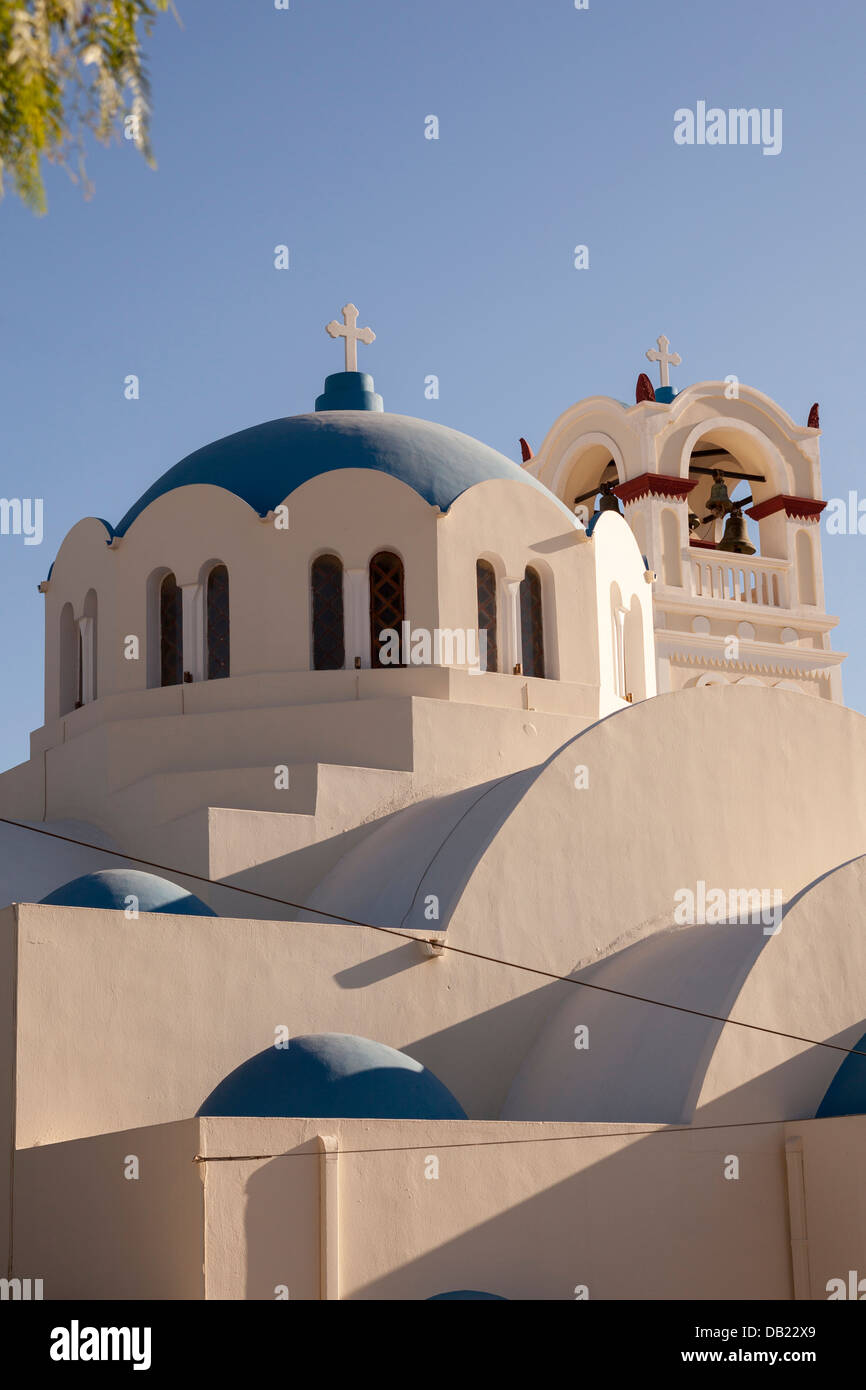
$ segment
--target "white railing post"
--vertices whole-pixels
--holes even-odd
[[[724,552],[712,559],[693,554],[689,557],[692,597],[699,599],[711,599],[737,603],[747,603],[775,608],[789,608],[790,565],[769,558],[765,560],[758,556],[748,558],[731,556]]]

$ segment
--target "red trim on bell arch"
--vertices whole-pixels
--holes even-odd
[[[749,508],[747,514],[753,519],[759,521],[766,517],[784,509],[788,518],[809,522],[816,521],[826,506],[826,501],[789,495],[779,494]]]
[[[623,503],[631,502],[645,495],[660,496],[675,500],[684,500],[697,484],[697,480],[685,479],[668,475],[649,473],[645,473],[639,477],[619,484],[612,490]]]

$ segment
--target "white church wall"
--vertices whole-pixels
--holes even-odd
[[[566,746],[508,804],[508,783],[500,816],[490,825],[468,817],[460,824],[460,859],[449,868],[420,824],[416,855],[411,827],[398,859],[421,865],[412,890],[457,905],[436,924],[455,945],[532,963],[564,975],[672,920],[677,891],[697,884],[782,890],[786,900],[833,865],[865,852],[866,742],[862,716],[788,692],[726,686],[689,690],[637,705],[597,724]],[[422,1038],[423,1057],[474,1114],[496,1115],[521,1060],[552,1004],[548,992],[532,977],[483,969],[453,958],[415,964],[411,943],[397,947],[386,937],[352,950],[403,953],[407,969],[370,992],[340,989],[332,981],[345,967],[345,928],[293,927],[150,917],[146,923],[115,923],[110,914],[22,906],[40,919],[36,936],[54,947],[38,946],[39,980],[27,970],[27,933],[21,932],[22,979],[37,993],[21,1000],[19,1018],[31,1041],[18,1075],[22,1130],[48,1141],[103,1129],[177,1119],[189,1114],[220,1076],[261,1047],[262,1018],[289,1023],[295,1031],[355,1031],[410,1050]],[[744,801],[735,778],[711,777],[699,750],[727,748],[763,772]],[[123,997],[130,1024],[111,1045],[121,1047],[113,1073],[124,1081],[93,1088],[92,1077],[103,1070],[108,1008]],[[223,1012],[216,1002],[229,976],[248,1000],[243,1018],[227,1022],[220,1046],[209,1039],[210,1018]],[[364,848],[371,882],[387,883],[395,872],[388,844],[378,849],[372,831]],[[41,1061],[46,1028],[76,1038],[75,1053],[47,1071]],[[306,977],[291,964],[296,949],[299,960],[322,959],[320,985],[287,992],[285,982]],[[374,921],[361,884],[355,883],[349,914]],[[134,1042],[139,1027],[162,1040],[147,1058],[137,1054]],[[550,873],[550,863],[571,865],[579,883],[580,913],[574,916],[573,876]],[[505,1005],[509,1026],[486,1027],[484,1014]],[[429,734],[430,757],[448,745],[434,723]],[[472,1018],[471,1066],[459,1038]],[[774,739],[768,743],[766,701],[772,700]],[[268,956],[267,982],[255,973],[262,951]],[[719,836],[718,823],[736,823],[737,836]],[[460,989],[442,991],[448,978]],[[156,1007],[166,1016],[155,1026]]]
[[[591,1119],[601,1121],[643,1117],[646,1121],[704,1125],[756,1122],[769,1116],[810,1118],[815,1114],[845,1055],[839,1051],[683,1013],[669,1013],[633,998],[614,1001],[600,992],[574,990],[546,1025],[524,1060],[502,1111],[503,1119]],[[866,882],[866,862],[862,858],[833,871],[810,886],[768,933],[764,921],[740,920],[729,910],[722,922],[664,927],[589,967],[581,976],[604,987],[747,1023],[759,1021],[762,1028],[828,1042],[843,1048],[857,1046],[866,1028],[866,946],[855,927]],[[590,1048],[577,1066],[571,1053],[577,1028],[587,1028]],[[726,901],[734,884],[724,884]]]
[[[232,676],[311,668],[310,611],[310,565],[317,554],[334,552],[348,569],[365,570],[376,551],[390,549],[400,553],[405,565],[407,612],[416,626],[436,627],[435,512],[406,484],[372,470],[344,470],[314,478],[293,493],[269,519],[260,518],[248,505],[226,490],[203,484],[180,488],[151,502],[121,539],[108,548],[104,528],[95,521],[79,523],[61,545],[48,589],[46,705],[48,719],[59,715],[58,685],[59,612],[70,598],[78,617],[88,588],[106,597],[101,611],[100,690],[105,695],[145,689],[148,684],[148,647],[159,635],[150,610],[159,594],[153,576],[172,571],[179,586],[198,586],[208,565],[218,561],[228,566],[230,591]],[[129,635],[138,639],[138,655],[129,660],[123,646]],[[187,640],[183,666],[193,667]]]
[[[652,589],[644,577],[647,572],[633,535],[626,521],[615,512],[601,514],[594,527],[591,542],[594,561],[601,697],[600,712],[605,713],[622,706],[628,693],[636,701],[656,693],[655,654],[653,635]]]
[[[317,554],[334,553],[345,570],[361,577],[363,614],[367,608],[366,577],[370,560],[379,550],[394,550],[405,564],[406,615],[413,629],[475,631],[477,622],[474,562],[483,551],[500,557],[500,567],[519,580],[530,562],[543,577],[548,677],[590,685],[596,683],[593,625],[579,622],[579,612],[590,611],[591,573],[579,570],[577,557],[562,550],[569,523],[544,496],[500,480],[479,485],[459,497],[445,518],[402,482],[371,470],[346,470],[313,478],[286,500],[288,530],[262,519],[230,493],[208,486],[187,486],[155,500],[110,548],[101,523],[84,522],[70,533],[60,550],[47,591],[47,721],[59,716],[59,614],[68,600],[78,617],[86,590],[107,595],[100,612],[98,693],[103,697],[146,688],[154,683],[159,579],[171,571],[181,587],[200,585],[206,567],[218,560],[229,568],[232,676],[311,667],[310,566]],[[362,652],[346,652],[350,670],[357,654],[369,666],[369,635],[362,622]],[[195,666],[187,639],[183,666]],[[559,584],[569,593],[564,610],[560,606]],[[137,654],[130,659],[129,637],[137,639]],[[584,540],[577,527],[571,533],[577,548]]]
[[[866,1264],[866,1229],[861,1221],[866,1119],[857,1117],[688,1132],[650,1126],[309,1119],[210,1119],[147,1127],[27,1149],[15,1154],[13,1277],[43,1277],[45,1298],[162,1298],[271,1301],[327,1298],[416,1301],[468,1286],[515,1300],[683,1299],[826,1300],[831,1282]],[[337,1192],[325,1232],[321,1191],[324,1135],[330,1147],[328,1180]],[[796,1275],[791,1256],[792,1204],[801,1199],[806,1238],[798,1241]],[[140,1180],[128,1179],[131,1158],[139,1161]],[[610,1210],[618,1217],[612,1258]],[[689,1232],[689,1243],[671,1239],[671,1230]]]
[[[784,1125],[755,1130],[722,1130],[706,1136],[583,1125],[486,1124],[448,1121],[202,1120],[200,1151],[207,1167],[205,1203],[208,1296],[232,1299],[273,1299],[277,1271],[294,1260],[287,1237],[300,1194],[307,1194],[322,1160],[313,1152],[316,1133],[336,1140],[339,1213],[336,1233],[338,1288],[330,1293],[343,1299],[424,1300],[446,1290],[473,1288],[517,1300],[712,1298],[788,1299],[792,1291],[784,1170]],[[744,1174],[739,1182],[724,1182],[725,1155],[740,1152]],[[839,1245],[844,1238],[838,1217],[827,1234]],[[304,1223],[299,1237],[306,1250],[313,1244]],[[689,1230],[688,1249],[670,1231]],[[616,1236],[612,1243],[611,1211],[617,1211]],[[860,1121],[857,1148],[862,1151],[864,1122]],[[845,1252],[863,1248],[849,1238]]]
[[[312,479],[286,500],[287,529],[259,517],[234,495],[213,486],[188,486],[156,499],[110,547],[102,523],[83,522],[64,540],[47,591],[48,721],[32,738],[33,754],[45,758],[44,815],[85,817],[156,853],[162,838],[155,828],[209,805],[309,813],[310,807],[274,797],[274,764],[308,759],[312,748],[320,761],[418,771],[409,799],[538,761],[600,711],[595,556],[583,532],[541,493],[502,480],[481,484],[461,495],[445,517],[400,481],[371,470],[345,470]],[[353,670],[355,656],[370,665],[367,566],[381,548],[398,552],[405,567],[406,615],[413,631],[475,633],[477,622],[475,560],[483,553],[494,556],[501,578],[500,626],[503,669],[509,616],[504,610],[529,564],[541,576],[546,679],[411,666],[403,670]],[[206,572],[214,563],[225,563],[229,573],[232,679],[149,689],[159,678],[159,587],[163,574],[172,573],[184,593],[186,624],[183,667],[197,675],[204,669],[201,629]],[[359,585],[361,621],[347,638],[346,672],[313,672],[311,666],[310,565],[322,553],[335,553],[344,565],[346,590]],[[486,720],[464,709],[440,737],[467,739],[458,765],[413,747],[412,714],[394,721],[389,698],[421,696],[510,710],[513,714]],[[59,689],[60,613],[70,604],[76,622],[86,620],[84,604],[99,605],[99,621],[91,627],[98,655],[97,698],[65,712]],[[184,847],[199,870],[202,844],[197,825]],[[282,713],[286,703],[296,707],[289,729]]]
[[[41,758],[32,757],[28,761],[7,770],[0,775],[0,814],[13,819],[42,820],[45,808],[45,778]]]
[[[178,1123],[84,1138],[75,1143],[17,1148],[14,1167],[14,1275],[42,1278],[44,1299],[168,1299],[195,1300],[205,1298],[203,1168],[194,1162],[199,1127],[195,1119]]]
[[[103,639],[97,646],[97,689],[104,694],[115,688],[114,662],[106,634],[114,632],[116,621],[115,609],[116,591],[113,557],[108,544],[110,538],[102,521],[88,517],[76,524],[66,536],[55,560],[51,579],[41,586],[45,596],[45,720],[58,718],[76,699],[77,658],[73,651],[78,639],[76,631],[64,637],[62,621],[64,607],[69,603],[75,625],[85,614],[85,602],[88,592],[92,590],[99,604],[99,618]],[[61,655],[66,646],[65,670],[61,672]],[[73,664],[69,670],[70,656]]]
[[[272,1044],[278,1026],[295,1033],[354,1032],[408,1051],[431,1068],[468,1107],[495,1119],[503,1091],[540,1019],[536,981],[513,972],[491,972],[477,963],[427,957],[416,942],[342,924],[202,918],[142,913],[136,921],[102,910],[23,905],[0,912],[3,933],[18,931],[16,1054],[17,1145],[23,1148],[143,1125],[164,1123],[192,1116],[215,1085],[240,1063]],[[474,1043],[488,1011],[500,1011],[476,1062]],[[45,1066],[45,1038],[75,1039],[75,1047],[59,1045]]]
[[[38,901],[56,888],[85,873],[108,867],[126,867],[128,860],[107,856],[100,847],[115,851],[118,847],[112,836],[93,824],[75,820],[55,820],[49,825],[40,825],[41,817],[35,817],[30,830],[27,820],[19,815],[20,825],[0,824],[0,908],[14,902]],[[86,843],[97,848],[85,848]]]
[[[361,655],[363,668],[369,666],[369,567],[371,559],[382,550],[397,554],[404,565],[405,613],[413,628],[434,629],[437,625],[438,602],[436,552],[437,545],[436,510],[403,482],[373,470],[350,469],[313,478],[292,494],[287,503],[302,540],[293,574],[292,592],[301,596],[293,623],[292,669],[306,669],[311,665],[309,571],[313,556],[325,551],[338,555],[345,571],[357,571],[362,589],[362,652],[346,651],[347,666],[353,667],[355,655]]]
[[[845,1048],[856,1048],[866,1031],[866,941],[861,927],[863,898],[866,893],[866,859],[861,857],[830,871],[792,903],[777,934],[770,936],[731,1004],[732,1017],[750,1020],[759,1008],[761,1025],[771,1029],[825,1040]],[[789,1039],[758,1034],[746,1037],[747,1030],[726,1025],[721,1028],[695,1100],[697,1123],[724,1123],[736,1109],[737,1120],[750,1120],[770,1114],[812,1115],[844,1058],[844,1053],[825,1048],[813,1048]]]
[[[585,533],[543,494],[506,481],[490,481],[477,485],[460,496],[438,523],[438,575],[441,626],[474,630],[477,626],[476,560],[485,556],[494,561],[499,581],[498,625],[501,674],[509,675],[520,654],[508,652],[507,632],[509,615],[504,585],[520,583],[528,566],[535,569],[541,578],[546,679],[592,686],[598,685],[598,640],[595,624],[594,580]]]
[[[788,1145],[800,1143],[805,1158],[803,1191],[809,1237],[800,1253],[806,1277],[795,1288],[798,1298],[825,1300],[827,1279],[863,1267],[866,1237],[862,1221],[849,1219],[862,1199],[866,1119],[848,1119],[691,1133],[624,1126],[497,1124],[455,1122],[202,1120],[200,1153],[230,1160],[209,1165],[204,1208],[208,1234],[208,1296],[272,1299],[275,1272],[293,1258],[284,1235],[322,1160],[311,1153],[316,1133],[333,1136],[339,1196],[333,1298],[421,1300],[447,1290],[470,1287],[514,1299],[792,1299],[795,1294],[786,1170]],[[726,1181],[731,1155],[737,1156],[739,1177]],[[611,1210],[617,1211],[616,1237],[612,1246]],[[688,1244],[670,1233],[686,1230]],[[250,1161],[248,1154],[274,1155]]]
[[[543,945],[542,966],[564,975],[672,920],[679,889],[695,889],[698,881],[729,888],[781,890],[786,900],[834,865],[866,852],[866,725],[861,715],[789,692],[727,685],[681,691],[620,711],[590,728],[561,750],[518,797],[494,840],[478,842],[477,861],[448,925],[449,938],[469,949],[482,949],[479,923],[484,922],[485,941],[495,929],[496,951],[512,960],[534,959]],[[549,873],[550,863],[576,866],[581,911],[575,916],[572,879]],[[740,779],[728,775],[731,765],[761,769],[744,798]],[[736,826],[736,834],[719,834],[719,825]]]
[[[0,797],[11,776],[10,805],[17,814],[23,776],[30,770],[31,817],[81,817],[112,830],[134,852],[153,854],[158,843],[149,832],[206,805],[288,812],[317,810],[303,791],[310,762],[358,767],[357,782],[374,784],[366,795],[366,815],[372,814],[379,799],[375,776],[377,768],[412,775],[401,802],[486,778],[492,767],[502,774],[538,761],[597,716],[597,691],[586,687],[438,669],[409,668],[392,671],[306,673],[208,682],[107,699],[98,722],[98,705],[80,710],[52,731],[47,747],[34,749],[36,761],[0,778]],[[322,821],[321,835],[347,829],[357,798],[349,797],[336,818]],[[198,851],[189,862],[168,831],[169,860],[202,871]],[[310,691],[325,674],[333,698],[315,702]],[[63,741],[62,726],[90,720],[89,729]],[[289,787],[275,785],[278,765],[289,767]]]

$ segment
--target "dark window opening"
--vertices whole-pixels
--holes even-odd
[[[497,594],[496,575],[493,567],[488,561],[478,560],[476,568],[478,629],[480,634],[486,631],[486,662],[485,669],[489,671],[498,671],[497,609]]]
[[[207,679],[227,678],[230,673],[230,635],[229,578],[226,565],[217,565],[208,573],[206,596],[207,628]]]
[[[313,667],[317,670],[344,669],[345,658],[343,587],[343,565],[338,557],[329,554],[318,557],[313,564],[311,574],[312,622],[313,644]]]
[[[163,579],[160,586],[160,683],[162,687],[181,683],[183,674],[182,663],[183,630],[182,595],[173,573],[169,573]]]
[[[533,568],[527,568],[520,586],[520,603],[522,658],[522,673],[527,676],[544,677],[545,673],[541,582],[538,574]]]
[[[405,663],[408,654],[402,650],[402,625],[405,615],[404,582],[403,564],[398,556],[390,552],[380,552],[370,561],[370,616],[371,660],[374,667],[388,667]],[[380,633],[392,629],[396,634],[396,641],[381,638]]]

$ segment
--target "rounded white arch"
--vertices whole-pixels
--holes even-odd
[[[617,470],[620,482],[625,481],[625,465],[622,450],[612,436],[602,431],[587,431],[567,447],[559,463],[555,468],[551,482],[547,485],[553,493],[565,501],[564,492],[568,478],[583,454],[596,447],[603,447],[608,450]],[[572,505],[568,500],[567,505]]]
[[[749,422],[725,416],[718,416],[700,421],[690,430],[682,446],[678,464],[679,476],[686,480],[692,454],[699,441],[709,435],[714,435],[721,444],[728,448],[734,458],[738,457],[735,451],[737,438],[746,438],[761,458],[761,469],[767,477],[766,485],[756,485],[759,491],[762,486],[767,489],[767,496],[792,492],[794,487],[788,466],[781,453],[767,435]]]
[[[791,415],[774,399],[756,387],[740,381],[737,387],[737,400],[744,405],[750,405],[764,415],[787,436],[795,434],[805,437],[808,431],[797,424]],[[717,399],[729,400],[730,381],[725,380],[692,383],[676,393],[672,407],[672,411],[682,413],[696,402]]]
[[[164,579],[170,574],[176,576],[176,571],[169,566],[162,565],[153,569],[145,579],[146,613],[146,655],[145,668],[147,688],[157,688],[161,687],[161,624],[160,617],[161,587]]]

